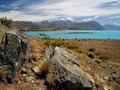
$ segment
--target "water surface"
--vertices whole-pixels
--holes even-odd
[[[87,39],[85,38],[94,39],[120,39],[120,30],[62,30],[58,31],[22,31],[25,32],[27,34],[32,35],[36,37],[43,37],[38,34],[40,33],[44,33],[49,35],[51,39],[52,38],[57,38],[72,39],[76,38],[81,39]]]

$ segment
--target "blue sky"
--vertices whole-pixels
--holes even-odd
[[[111,24],[120,25],[120,0],[0,0],[0,17],[5,17],[12,18],[15,22],[16,20],[21,21],[41,21],[46,20],[50,21],[57,20],[68,20],[76,22],[83,22],[92,21],[96,21],[103,25],[106,24]]]

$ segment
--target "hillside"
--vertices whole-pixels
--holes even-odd
[[[67,21],[54,21],[50,22],[46,21],[31,23],[33,22],[19,21],[15,21],[14,20],[13,25],[18,28],[24,27],[35,28],[33,29],[40,28],[50,28],[59,29],[57,30],[62,29],[68,29],[83,30],[104,30],[104,28],[98,23],[94,21],[86,22],[80,22],[82,23]]]
[[[120,30],[120,26],[113,25],[109,24],[107,24],[103,26],[106,30]]]
[[[32,27],[37,28],[39,27],[35,24],[31,22],[25,21],[13,21],[13,26],[19,28],[23,27],[27,27],[32,28]]]
[[[82,23],[68,21],[54,21],[50,22],[46,21],[42,21],[42,22],[36,24],[40,27],[45,28],[55,28],[60,29],[58,28],[69,29],[73,29],[86,30],[104,30],[104,28],[98,23],[94,21],[86,22],[80,22]]]

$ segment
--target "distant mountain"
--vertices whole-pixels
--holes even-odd
[[[109,24],[107,24],[103,26],[106,30],[120,30],[120,26],[113,25]]]
[[[23,27],[38,28],[38,27],[41,28],[48,28],[63,29],[67,29],[82,30],[104,30],[104,28],[98,23],[94,21],[86,22],[80,22],[82,23],[67,21],[54,21],[50,22],[46,21],[38,22],[32,23],[34,22],[20,21],[15,21],[14,20],[13,25],[18,28]]]
[[[49,22],[47,21],[43,21],[36,24],[41,28],[50,28],[63,29],[75,29],[79,30],[77,29],[82,30],[104,30],[104,28],[98,23],[94,21],[86,22],[80,22],[82,23],[67,21],[55,21]]]
[[[38,28],[38,26],[34,23],[26,21],[13,21],[13,26],[18,28],[25,27],[34,28]]]

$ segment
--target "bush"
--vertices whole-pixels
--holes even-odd
[[[56,46],[60,47],[65,45],[65,42],[60,39],[56,39],[56,40],[51,42],[51,46],[55,47]]]
[[[77,52],[82,53],[84,53],[80,50],[76,50]]]
[[[99,59],[104,60],[108,60],[109,58],[109,57],[105,55],[101,55],[99,58]]]
[[[76,46],[67,46],[67,48],[72,49],[78,49],[80,47]]]
[[[43,43],[47,46],[51,45],[53,47],[57,46],[60,47],[65,45],[65,43],[63,39],[61,40],[62,39],[58,39],[52,40],[47,34],[41,33],[38,35],[43,36],[44,36],[44,39],[47,40]]]
[[[97,50],[94,48],[89,48],[88,51],[92,51],[93,52]]]
[[[2,17],[1,19],[0,17],[0,21],[1,23],[9,28],[11,28],[12,23],[12,19],[8,19],[7,17]]]

